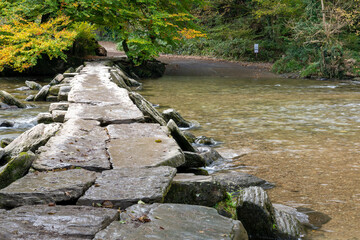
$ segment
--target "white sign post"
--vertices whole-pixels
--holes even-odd
[[[258,52],[259,54],[259,44],[254,44],[254,52],[256,55],[256,59],[257,57]]]

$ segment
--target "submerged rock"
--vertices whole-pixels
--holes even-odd
[[[180,130],[176,124],[172,119],[170,119],[167,125],[168,128],[172,136],[178,144],[183,151],[196,152],[195,148],[188,142],[186,138]]]
[[[212,138],[211,138],[204,136],[200,136],[195,139],[194,143],[198,145],[202,145],[213,146],[217,144],[217,142]]]
[[[171,119],[176,123],[178,127],[183,128],[190,128],[191,126],[191,122],[185,120],[176,110],[172,109],[166,109],[168,110],[164,110],[162,114],[166,122],[167,122]]]
[[[26,152],[19,153],[16,157],[10,159],[10,161],[4,166],[0,168],[0,189],[4,188],[11,184],[11,183],[24,176],[28,171],[31,166],[31,165],[35,158],[35,154],[30,151]]]
[[[35,101],[46,101],[46,98],[48,94],[50,87],[50,85],[46,85],[44,86],[43,86],[39,92],[35,95],[34,100]]]
[[[41,85],[33,81],[25,81],[25,84],[32,90],[39,90],[43,87]]]
[[[25,152],[30,151],[34,152],[41,146],[45,145],[50,138],[55,135],[57,131],[61,128],[61,124],[56,123],[46,125],[44,124],[39,124],[32,128],[26,131],[19,136],[7,146],[5,148],[5,156],[9,157],[18,155],[21,152]]]
[[[10,106],[15,106],[19,108],[26,108],[26,105],[22,103],[10,94],[5,91],[1,90],[0,91],[0,102],[1,102]]]
[[[0,208],[8,208],[6,209],[17,207],[23,205],[37,205],[42,204],[71,202],[75,203],[76,200],[82,196],[85,192],[95,181],[98,173],[89,171],[82,169],[73,169],[73,170],[50,172],[32,172],[20,179],[19,179],[0,191]]]
[[[187,174],[181,173],[183,174],[177,174],[173,180],[170,190],[166,196],[165,202],[170,203],[180,203],[185,204],[200,205],[212,207],[217,203],[221,201],[225,198],[226,191],[221,185],[214,181],[214,179],[210,176],[205,176],[197,175],[186,173]]]
[[[93,239],[96,233],[107,227],[112,222],[118,219],[119,214],[116,210],[110,209],[97,208],[80,206],[54,206],[41,205],[37,206],[24,206],[0,213],[0,233],[6,237],[0,239],[7,239],[46,240],[52,239],[61,240],[74,240]]]
[[[126,212],[121,213],[121,221],[114,221],[110,226],[96,234],[94,240],[140,239],[185,239],[208,240],[230,239],[233,240],[247,240],[248,238],[246,231],[240,221],[230,219],[219,215],[215,209],[207,207],[190,205],[176,204],[162,204],[142,205],[138,204],[128,208]]]
[[[141,201],[148,203],[163,202],[165,196],[169,189],[176,172],[176,168],[166,167],[158,167],[154,168],[124,168],[116,170],[103,171],[101,176],[96,180],[95,185],[90,188],[78,201],[77,204],[80,205],[101,206],[107,204],[111,205],[111,207],[124,209]]]

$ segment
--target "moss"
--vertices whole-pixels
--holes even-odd
[[[236,210],[237,204],[237,198],[233,196],[233,193],[226,192],[226,199],[220,202],[215,205],[215,209],[222,215],[225,215],[235,220],[237,220],[237,214]]]
[[[11,184],[11,183],[24,176],[28,171],[35,157],[35,155],[31,152],[21,152],[19,155],[11,159],[7,164],[2,170],[0,173],[0,189],[4,188]]]

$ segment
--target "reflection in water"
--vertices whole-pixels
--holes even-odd
[[[141,93],[154,104],[160,104],[160,111],[170,107],[179,111],[185,119],[198,121],[202,127],[192,131],[196,136],[205,135],[223,143],[218,149],[227,152],[231,151],[241,155],[223,167],[248,172],[271,182],[276,183],[277,187],[268,192],[273,202],[286,204],[291,206],[311,208],[327,214],[333,219],[319,231],[310,233],[311,239],[347,239],[360,236],[360,90],[360,86],[352,83],[314,81],[310,80],[245,78],[204,76],[187,77],[175,76],[167,76],[160,79],[144,81],[144,89]]]

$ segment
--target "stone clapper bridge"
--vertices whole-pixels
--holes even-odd
[[[220,216],[214,208],[192,205],[163,203],[179,167],[185,163],[184,153],[169,133],[168,127],[155,123],[147,123],[146,117],[132,101],[129,96],[129,88],[120,88],[115,82],[116,75],[122,74],[119,69],[110,66],[104,62],[90,62],[69,81],[71,89],[68,95],[68,109],[64,118],[64,122],[54,136],[50,138],[46,144],[38,149],[32,167],[37,171],[32,171],[0,191],[0,207],[7,210],[0,210],[0,239],[141,239],[248,239],[246,232],[240,221]]]

